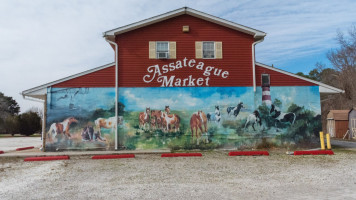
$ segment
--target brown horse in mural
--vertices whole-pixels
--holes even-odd
[[[165,106],[165,111],[169,116],[170,112],[170,107],[169,106]]]
[[[163,123],[166,127],[166,130],[169,132],[170,131],[172,126],[176,127],[175,128],[175,132],[179,131],[180,129],[180,118],[177,114],[173,114],[169,115],[165,112],[161,112],[161,118],[163,119]]]
[[[197,139],[198,137],[198,128],[200,129],[201,133],[203,133],[202,126],[202,124],[201,111],[196,112],[198,113],[193,113],[192,117],[191,115],[190,124],[192,135],[192,139],[194,136],[194,127],[195,129]]]
[[[61,122],[57,123],[53,123],[50,127],[49,132],[48,130],[49,139],[53,141],[57,134],[62,134],[63,132],[66,137],[67,135],[67,138],[70,138],[71,136],[69,132],[70,125],[73,123],[77,123],[79,121],[74,118],[74,117],[70,117]]]
[[[205,130],[204,129],[205,134],[208,130],[207,125],[207,120],[208,122],[206,114],[201,110],[199,111],[198,112],[201,119],[202,125],[203,125]]]
[[[151,108],[147,107],[145,112],[140,112],[139,115],[139,127],[144,129],[146,126],[146,124],[150,125],[150,109]]]
[[[162,113],[162,111],[160,110],[151,110],[151,127],[152,125],[152,120],[156,121],[155,122],[156,129],[157,128],[162,129],[164,127],[163,124],[163,118],[161,117]]]

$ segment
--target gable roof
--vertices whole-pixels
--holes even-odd
[[[206,13],[187,7],[184,7],[159,15],[127,25],[110,30],[103,33],[103,37],[104,37],[112,41],[114,41],[116,35],[117,35],[133,30],[153,24],[159,22],[181,15],[186,14],[208,21],[242,32],[254,36],[255,41],[262,40],[266,35],[266,33],[252,28],[235,23]]]
[[[116,62],[111,63],[104,65],[88,70],[60,79],[42,85],[23,91],[21,94],[24,98],[25,96],[38,99],[44,99],[44,96],[47,92],[47,87],[50,87],[56,84],[76,78],[82,76],[101,70],[112,66],[116,64],[115,63]]]
[[[341,120],[348,120],[348,115],[350,110],[330,110],[328,114],[327,113],[327,117],[328,119]]]
[[[317,85],[319,85],[319,92],[322,93],[344,93],[344,90],[339,89],[321,82],[320,82],[303,77],[286,71],[273,67],[257,62],[256,61],[256,65],[257,65],[264,68],[271,70],[288,75],[296,78],[301,79],[308,82],[313,83]]]

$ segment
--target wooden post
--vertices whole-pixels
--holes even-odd
[[[330,134],[328,133],[326,134],[327,144],[327,149],[330,150],[331,148],[330,138]]]
[[[323,132],[320,132],[320,136],[321,150],[325,150],[325,144]]]
[[[44,101],[43,117],[42,132],[42,151],[45,152],[46,150],[45,151],[46,139],[46,124],[47,108],[47,94],[45,94]]]

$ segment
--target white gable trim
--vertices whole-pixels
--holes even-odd
[[[40,98],[47,93],[47,88],[52,86],[53,85],[79,77],[85,75],[101,70],[115,65],[115,62],[94,68],[90,70],[86,70],[86,71],[69,76],[55,81],[38,86],[24,91],[20,94],[24,97],[26,96],[36,98]]]
[[[253,37],[257,40],[263,39],[266,35],[266,33],[255,29],[238,24],[230,21],[213,16],[193,9],[186,7],[184,7],[179,9],[169,12],[153,17],[134,23],[114,29],[104,32],[103,36],[109,39],[113,39],[113,36],[127,32],[133,30],[143,27],[175,17],[181,15],[186,14],[218,24],[229,28],[249,34],[255,36]]]
[[[279,69],[273,67],[257,62],[256,61],[256,65],[261,67],[266,68],[270,70],[277,71],[277,72],[285,74],[296,78],[301,79],[305,81],[313,83],[317,85],[319,85],[319,92],[322,93],[344,93],[345,91],[334,87],[323,83],[306,78],[289,72]]]

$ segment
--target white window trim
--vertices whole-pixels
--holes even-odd
[[[168,44],[168,48],[167,52],[168,58],[167,59],[171,58],[170,57],[170,47],[169,43],[171,42],[168,41],[156,41],[156,53],[155,51],[156,55],[156,59],[161,59],[159,58],[158,58],[157,54],[158,54],[157,48],[158,50],[157,45],[158,47],[157,43],[161,43],[166,42]]]
[[[202,59],[216,59],[216,45],[215,47],[216,43],[215,45],[216,41],[202,41]],[[214,57],[212,58],[204,58],[204,42],[213,42],[214,46]]]

